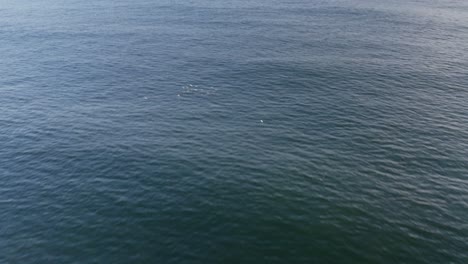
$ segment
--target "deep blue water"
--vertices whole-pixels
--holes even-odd
[[[468,263],[468,2],[460,0],[393,1],[365,0],[294,0],[170,1],[160,0],[34,1],[0,0],[0,263]]]

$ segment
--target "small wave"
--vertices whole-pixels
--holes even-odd
[[[219,89],[211,86],[207,86],[188,84],[188,85],[182,86],[182,90],[178,95],[178,96],[191,95],[201,95],[206,96],[216,94],[218,90]]]

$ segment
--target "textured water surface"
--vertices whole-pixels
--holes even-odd
[[[0,0],[0,263],[468,263],[468,3],[460,0],[403,1],[351,0],[156,1],[144,0],[46,1]]]

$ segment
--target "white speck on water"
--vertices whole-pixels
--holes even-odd
[[[261,123],[263,123],[263,120],[260,120]]]

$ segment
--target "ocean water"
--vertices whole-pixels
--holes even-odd
[[[224,1],[134,0],[58,1],[0,0],[0,263],[468,263],[468,2],[461,0],[329,0],[228,0]]]

